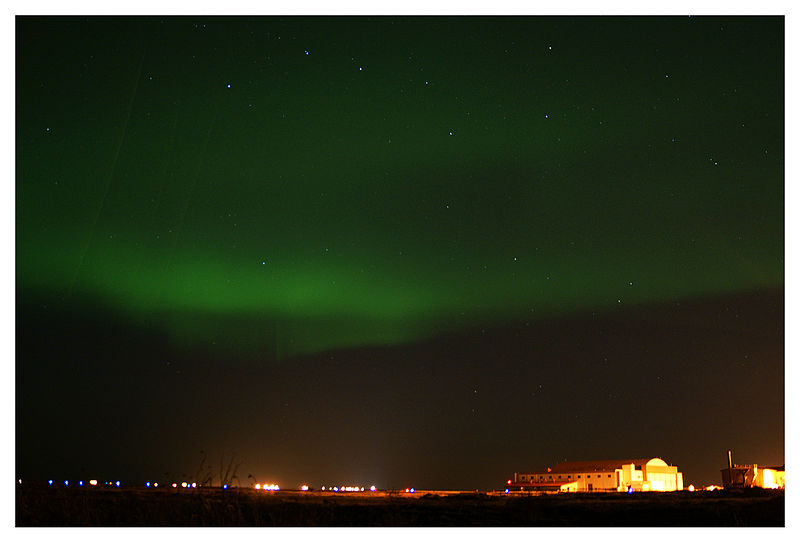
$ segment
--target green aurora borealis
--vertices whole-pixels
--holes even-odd
[[[685,484],[717,484],[729,448],[737,461],[779,466],[784,460],[784,19],[776,17],[16,17],[16,470],[23,481],[72,480],[174,481],[195,472],[201,450],[213,466],[233,456],[242,461],[240,475],[285,486],[355,483],[383,488],[499,489],[511,474],[570,460],[658,456],[682,469]]]
[[[781,33],[775,19],[711,18],[420,18],[188,18],[86,18],[18,20],[17,281],[24,293],[45,292],[66,301],[90,297],[131,318],[163,327],[176,341],[259,350],[271,344],[283,355],[365,344],[397,344],[450,330],[543,318],[553,314],[616,310],[621,306],[783,285],[783,118]]]

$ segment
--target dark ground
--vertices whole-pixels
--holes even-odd
[[[370,526],[398,527],[403,526],[506,526],[561,527],[624,526],[654,527],[659,526],[707,527],[742,526],[785,526],[784,491],[643,493],[631,494],[588,494],[523,496],[495,496],[473,493],[449,495],[419,494],[415,497],[286,492],[266,494],[250,490],[195,490],[191,491],[127,489],[69,489],[27,484],[16,489],[16,526],[93,526],[116,527],[217,526],[240,527],[280,526],[297,527]]]

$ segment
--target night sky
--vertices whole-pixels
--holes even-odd
[[[542,469],[563,460],[656,456],[680,467],[686,483],[718,483],[730,448],[736,463],[784,463],[784,23],[781,17],[154,17],[16,18],[16,466],[22,478],[178,479],[195,473],[204,454],[212,465],[233,456],[242,463],[237,475],[288,486],[350,483],[461,489],[498,489],[514,471]]]

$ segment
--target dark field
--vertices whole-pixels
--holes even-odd
[[[715,526],[785,526],[783,491],[669,493],[541,495],[536,496],[494,495],[471,493],[396,495],[347,495],[316,492],[304,493],[283,491],[273,494],[248,490],[199,490],[90,489],[84,490],[25,485],[16,489],[16,526],[106,526],[130,527],[203,526],[252,527],[267,526],[301,527],[376,526],[396,527],[403,526],[529,526],[552,527],[605,526]]]

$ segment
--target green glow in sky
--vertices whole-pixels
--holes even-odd
[[[94,297],[129,318],[162,327],[175,341],[204,348],[272,349],[279,356],[364,344],[400,343],[463,328],[783,284],[783,100],[776,76],[783,61],[777,40],[750,48],[754,36],[774,34],[774,20],[727,20],[723,32],[713,19],[639,20],[635,29],[616,39],[617,19],[216,19],[203,28],[190,18],[103,20],[74,18],[28,24],[19,35],[17,155],[17,281],[23,293],[43,292],[74,302]]]

